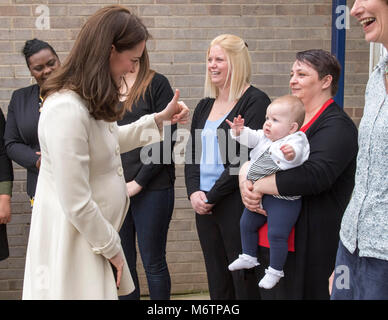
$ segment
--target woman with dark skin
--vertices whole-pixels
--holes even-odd
[[[27,66],[30,71],[31,75],[37,83],[30,86],[16,90],[13,94],[8,108],[7,121],[4,136],[6,151],[10,159],[27,169],[27,193],[31,200],[31,206],[33,202],[40,165],[40,148],[37,131],[40,114],[40,109],[42,101],[40,94],[40,88],[54,70],[60,66],[60,61],[54,49],[46,42],[37,39],[27,40],[23,49],[23,54],[25,57]]]

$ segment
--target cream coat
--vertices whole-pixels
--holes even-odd
[[[82,99],[71,90],[51,95],[44,103],[38,129],[42,158],[33,211],[27,252],[23,292],[23,299],[117,299],[118,295],[131,293],[135,288],[126,262],[119,291],[117,291],[112,270],[108,260],[122,250],[118,232],[124,220],[129,204],[121,161],[120,154],[149,143],[161,141],[161,135],[154,120],[154,115],[146,115],[136,122],[126,126],[118,127],[116,123],[110,123],[91,117]]]

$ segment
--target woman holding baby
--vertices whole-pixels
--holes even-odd
[[[341,218],[349,201],[353,189],[357,150],[357,130],[353,122],[339,106],[334,102],[333,97],[336,93],[340,74],[340,65],[334,56],[323,50],[308,50],[297,53],[291,72],[290,85],[291,93],[299,98],[305,106],[305,118],[301,129],[306,135],[310,145],[310,153],[308,159],[301,166],[278,172],[253,183],[247,179],[247,163],[240,170],[240,189],[245,206],[251,211],[267,214],[261,207],[261,199],[263,195],[302,196],[302,205],[299,217],[289,239],[289,252],[284,268],[285,275],[273,289],[260,289],[261,299],[329,299],[328,279],[333,270],[338,243]],[[269,264],[267,229],[265,224],[259,231],[259,248],[258,252],[259,272],[263,276],[265,267]]]

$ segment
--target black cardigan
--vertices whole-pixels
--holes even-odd
[[[339,236],[340,226],[343,214],[350,199],[354,185],[354,178],[358,148],[357,137],[357,129],[353,122],[347,115],[336,103],[332,103],[318,118],[306,132],[310,145],[310,156],[304,164],[298,167],[276,173],[276,181],[279,193],[286,196],[302,195],[302,207],[300,215],[295,227],[295,273],[287,276],[293,277],[294,285],[286,292],[279,293],[269,298],[298,299],[329,299],[327,281],[334,268]]]
[[[4,137],[6,149],[9,158],[17,163],[27,169],[27,194],[32,198],[35,194],[36,185],[39,171],[36,167],[36,163],[39,157],[36,153],[40,148],[38,137],[38,123],[40,115],[39,108],[39,87],[37,84],[16,90],[13,94],[8,108],[7,121],[5,129]]]
[[[231,167],[237,169],[242,164],[239,159],[247,159],[248,152],[247,148],[236,143],[230,136],[229,131],[230,128],[225,119],[219,126],[217,130],[218,144],[226,148],[220,147],[221,155],[225,169],[213,187],[207,194],[207,198],[210,203],[214,204],[221,200],[222,198],[238,189],[238,174],[234,173],[230,174]],[[194,112],[191,127],[191,142],[189,139],[186,150],[185,179],[188,198],[193,193],[200,190],[200,163],[202,148],[200,134],[205,125],[215,100],[211,98],[204,98],[198,104]],[[245,126],[255,129],[261,128],[265,121],[266,110],[270,102],[269,97],[262,91],[252,86],[250,86],[229,113],[226,119],[233,121],[233,118],[241,115],[244,119]],[[236,145],[236,154],[229,148]],[[244,152],[246,157],[241,156]],[[233,153],[238,156],[232,157]]]
[[[165,132],[171,132],[171,136],[165,136],[164,139],[155,150],[160,150],[161,157],[157,163],[143,164],[140,159],[142,147],[136,149],[126,153],[121,154],[122,163],[124,171],[124,175],[126,182],[134,180],[145,189],[152,190],[160,190],[173,187],[175,180],[175,166],[172,160],[172,150],[174,146],[174,141],[172,141],[172,136],[178,125],[173,125],[169,131],[165,127]],[[122,120],[118,121],[118,125],[125,125],[136,121],[144,115],[162,111],[172,99],[174,95],[171,87],[167,78],[156,72],[145,94],[144,99],[141,97],[137,103],[132,107],[132,111],[125,114]],[[168,152],[171,157],[166,157],[163,160],[163,151]],[[151,151],[149,156],[153,157]],[[151,148],[151,145],[144,149]],[[163,149],[168,147],[168,151]]]

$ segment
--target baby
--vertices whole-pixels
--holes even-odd
[[[240,115],[232,121],[226,120],[231,128],[231,136],[241,144],[253,149],[250,153],[251,160],[248,171],[247,178],[253,182],[281,170],[286,170],[300,165],[309,158],[309,144],[305,134],[299,130],[304,121],[305,111],[304,106],[300,99],[294,96],[286,95],[275,100],[267,107],[266,119],[262,130],[253,130],[244,126],[244,120]],[[268,236],[270,247],[270,266],[265,271],[265,275],[259,283],[260,287],[267,289],[273,288],[284,275],[283,269],[288,253],[288,237],[299,215],[301,207],[301,196],[276,196],[264,195],[262,202],[263,208],[267,211],[267,216],[250,211],[245,208],[240,221],[242,248],[242,254],[228,267],[231,271],[243,269],[249,269],[259,265],[256,257],[257,253],[258,229],[268,220]]]

